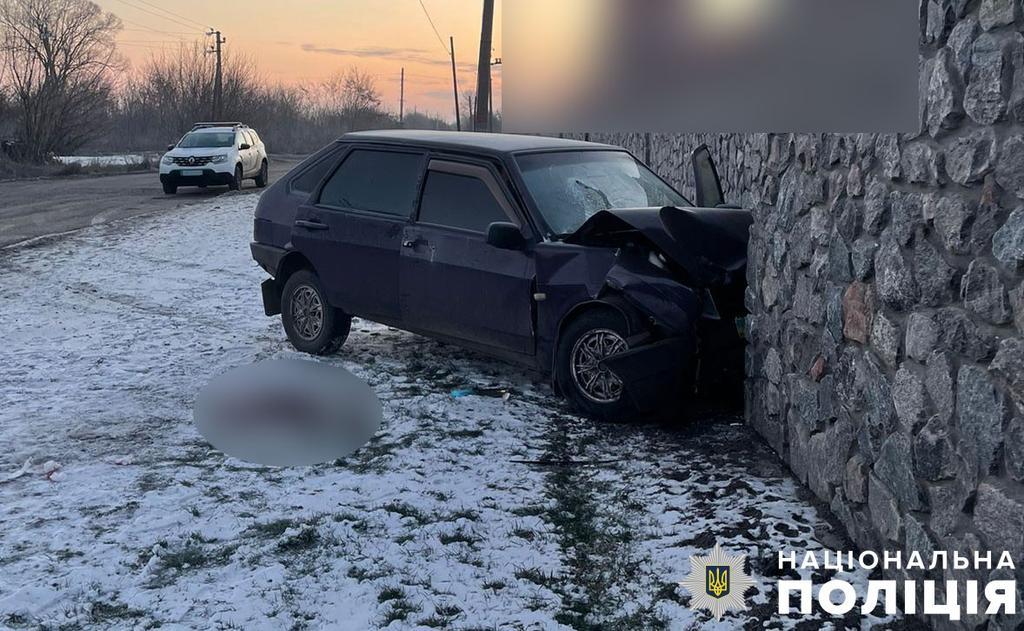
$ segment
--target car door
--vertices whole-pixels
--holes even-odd
[[[429,165],[415,222],[404,229],[400,267],[400,306],[403,320],[417,329],[520,354],[532,355],[534,351],[532,306],[533,260],[526,250],[504,250],[488,245],[486,239],[488,226],[493,222],[522,223],[494,173],[486,166],[434,159]]]
[[[243,162],[243,170],[245,176],[251,175],[256,169],[256,159],[257,151],[255,143],[251,133],[247,130],[241,130],[242,142],[250,147],[241,151]]]
[[[397,321],[400,314],[398,295],[399,262],[403,231],[414,209],[426,163],[424,152],[359,147],[350,151],[335,170],[298,210],[292,235],[294,247],[311,261],[324,286],[331,304],[350,314],[389,323]]]

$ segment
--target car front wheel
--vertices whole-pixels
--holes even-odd
[[[237,165],[235,169],[234,174],[232,179],[229,183],[229,190],[240,190],[242,184],[242,180],[243,174],[241,165]]]
[[[350,330],[351,318],[328,304],[324,290],[316,274],[309,270],[300,270],[291,276],[285,284],[282,295],[282,322],[287,335],[292,345],[299,351],[315,355],[329,355],[337,352],[345,342]]]
[[[255,184],[258,188],[263,188],[267,186],[268,182],[268,171],[269,171],[267,162],[264,160],[262,163],[260,170],[257,176],[254,178]]]
[[[561,334],[556,356],[556,377],[562,392],[575,408],[588,416],[611,421],[628,420],[638,412],[629,399],[620,376],[601,365],[602,360],[613,355],[629,350],[627,329],[623,318],[613,312],[601,310],[585,313],[571,322]]]
[[[172,195],[176,194],[177,190],[177,186],[175,184],[167,183],[162,183],[163,192],[168,195]]]

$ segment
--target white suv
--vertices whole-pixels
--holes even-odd
[[[175,145],[170,145],[160,162],[160,178],[165,194],[175,194],[179,186],[227,185],[233,190],[239,190],[244,179],[253,179],[258,187],[265,187],[268,182],[268,159],[263,142],[255,131],[242,123],[230,122],[226,123],[198,123]]]

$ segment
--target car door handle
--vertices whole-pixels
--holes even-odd
[[[298,220],[294,222],[297,227],[305,228],[310,230],[321,231],[330,229],[328,225],[317,221]]]
[[[418,245],[426,243],[421,239],[417,239],[413,240],[411,239],[407,239],[402,242],[402,247],[407,248],[414,248]]]

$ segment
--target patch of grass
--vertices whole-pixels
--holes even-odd
[[[451,533],[443,533],[439,536],[440,542],[444,545],[449,545],[459,543],[464,543],[471,546],[475,544],[479,539],[475,537],[461,528]]]
[[[127,604],[118,602],[107,602],[97,601],[92,603],[90,611],[90,620],[95,623],[99,623],[108,622],[114,620],[119,620],[139,618],[145,615],[143,611],[130,608]]]
[[[421,525],[429,523],[429,517],[419,509],[409,504],[401,502],[391,502],[383,507],[385,511],[397,514],[404,518],[411,519]]]
[[[394,539],[395,542],[400,545],[404,545],[404,544],[412,541],[416,538],[412,533],[408,533],[399,536]]]
[[[449,437],[460,439],[470,439],[482,437],[485,431],[478,429],[464,429],[462,430],[455,430],[448,433]]]
[[[299,530],[299,532],[286,537],[277,544],[277,550],[284,552],[297,552],[307,550],[316,546],[321,542],[321,536],[314,526],[310,525],[306,525]]]
[[[237,544],[228,545],[217,548],[208,549],[201,543],[195,540],[190,540],[177,549],[166,552],[160,556],[159,566],[149,585],[154,588],[161,587],[172,582],[170,577],[188,570],[200,569],[226,563],[238,548]],[[144,564],[149,560],[143,560],[144,555],[140,555],[140,561]]]
[[[504,589],[507,585],[506,581],[499,579],[494,580],[490,580],[483,583],[482,588],[497,591]]]
[[[449,519],[451,522],[460,519],[464,519],[468,521],[477,521],[479,517],[478,513],[471,509],[461,509],[450,514]]]
[[[536,537],[535,531],[525,528],[520,527],[516,528],[512,531],[513,536],[532,542]]]
[[[516,570],[514,574],[515,578],[528,581],[543,587],[549,587],[557,583],[557,579],[553,573],[549,575],[537,568],[521,568]]]
[[[530,505],[532,506],[527,506],[515,508],[510,511],[513,515],[520,517],[537,516],[543,515],[547,512],[547,508],[542,505]]]
[[[405,599],[406,595],[405,590],[398,586],[389,586],[382,589],[378,594],[378,602],[381,603],[394,600]]]
[[[420,610],[418,606],[403,598],[390,601],[390,606],[388,610],[384,615],[382,626],[386,627],[393,622],[398,621],[404,622],[410,614],[416,613]]]
[[[435,606],[435,613],[438,615],[450,618],[460,615],[462,612],[461,608],[453,604],[444,604]]]
[[[3,618],[4,623],[12,627],[21,627],[29,625],[30,623],[29,619],[25,616],[17,613],[11,613]]]
[[[281,536],[290,528],[299,525],[293,519],[285,518],[281,518],[270,521],[258,523],[249,526],[243,534],[248,534],[268,538],[276,538]]]

